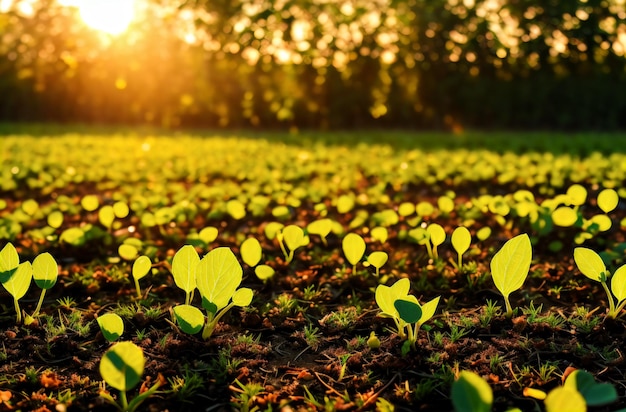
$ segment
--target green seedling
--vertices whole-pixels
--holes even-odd
[[[240,252],[242,259],[247,265],[251,267],[255,267],[260,261],[262,257],[262,250],[261,246],[259,242],[256,238],[248,238],[241,244],[240,248]]]
[[[370,254],[367,258],[366,264],[373,266],[375,269],[375,275],[378,276],[380,275],[380,268],[387,262],[388,258],[388,253],[381,251],[375,251]]]
[[[48,215],[46,220],[48,225],[53,228],[56,229],[60,228],[62,225],[64,220],[64,216],[62,212],[57,210],[52,212]]]
[[[451,241],[454,248],[458,255],[457,267],[460,269],[462,268],[462,257],[464,253],[468,250],[471,244],[471,235],[469,230],[465,227],[456,227],[451,237]]]
[[[47,252],[38,255],[34,260],[32,265],[33,277],[35,283],[42,291],[35,310],[31,318],[35,318],[39,313],[41,309],[45,295],[46,290],[52,288],[56,283],[58,275],[58,266],[56,260]]]
[[[267,265],[258,265],[255,269],[255,273],[256,277],[265,283],[275,275],[275,271],[271,266]]]
[[[196,272],[200,259],[194,247],[190,245],[185,245],[175,253],[172,263],[172,272],[176,285],[185,291],[186,295],[185,304],[189,305],[193,297],[193,293],[196,287]]]
[[[14,300],[14,305],[16,312],[16,323],[22,323],[22,314],[19,304],[19,300],[26,294],[31,282],[33,274],[32,266],[30,262],[19,263],[19,256],[15,248],[11,243],[7,243],[0,253],[0,282],[4,287],[12,296]]]
[[[124,324],[122,318],[118,315],[114,313],[107,313],[97,318],[97,322],[103,335],[109,342],[113,342],[118,339],[124,332]]]
[[[352,274],[356,273],[356,267],[357,263],[361,260],[365,252],[366,246],[365,242],[361,236],[355,233],[349,233],[343,238],[342,243],[342,248],[345,256],[348,261],[353,267]]]
[[[387,241],[388,237],[388,229],[384,227],[380,226],[377,226],[372,229],[370,233],[371,238],[383,244]]]
[[[131,342],[119,342],[111,347],[102,357],[99,368],[101,376],[108,385],[120,391],[120,399],[119,404],[103,387],[100,391],[99,395],[107,402],[123,412],[134,412],[144,400],[156,393],[161,384],[161,379],[145,391],[138,395],[129,403],[128,401],[127,392],[136,386],[140,381],[144,371],[145,359],[142,350],[138,346]]]
[[[430,241],[432,244],[432,254],[431,258],[436,259],[438,258],[438,246],[444,243],[446,238],[445,232],[442,226],[436,223],[431,223],[426,229],[429,235]]]
[[[492,277],[495,285],[504,297],[506,308],[506,315],[509,317],[513,315],[513,310],[510,303],[509,298],[510,293],[519,289],[523,284],[528,274],[532,257],[532,248],[528,235],[523,234],[515,237],[507,241],[497,254],[495,254],[491,262],[491,267]]]
[[[601,257],[595,251],[583,247],[579,247],[574,250],[574,258],[575,262],[582,274],[583,274],[592,280],[600,282],[606,294],[609,305],[608,317],[613,318],[617,317],[626,304],[626,264],[619,267],[612,276],[606,267]],[[611,289],[609,289],[607,282],[611,277]]]
[[[307,225],[307,230],[309,234],[311,234],[320,236],[322,243],[326,246],[328,245],[326,237],[329,235],[332,229],[332,221],[327,218],[323,218],[325,219],[320,219],[312,222]]]
[[[202,306],[207,311],[206,319],[199,310],[188,303],[175,307],[173,311],[180,327],[184,332],[192,334],[197,333],[202,329],[202,339],[209,339],[222,316],[235,306],[244,307],[251,303],[253,296],[252,290],[248,288],[238,288],[242,280],[243,270],[232,251],[226,247],[219,247],[212,250],[197,263],[193,270],[196,275],[195,281],[202,298]]]
[[[151,268],[152,264],[149,257],[145,256],[141,256],[134,261],[132,268],[132,274],[134,281],[138,298],[141,298],[141,292],[139,282],[140,279],[146,276],[149,272]]]
[[[115,218],[115,213],[113,207],[109,205],[106,205],[99,209],[98,216],[99,220],[102,225],[106,227],[109,232],[112,228]]]
[[[229,215],[235,220],[239,220],[243,219],[246,215],[245,205],[237,199],[230,199],[226,204],[226,210]]]
[[[264,234],[268,240],[273,240],[277,235],[284,227],[284,224],[279,222],[270,222],[265,226],[264,230]]]
[[[293,259],[295,250],[301,247],[305,246],[309,243],[309,239],[301,228],[295,225],[288,225],[279,232],[275,234],[285,258],[286,263],[290,263]]]
[[[99,206],[99,200],[97,196],[95,195],[85,195],[81,200],[81,205],[85,211],[91,212],[97,210]]]
[[[436,310],[440,297],[437,297],[423,305],[420,305],[416,297],[408,294],[410,287],[410,281],[407,277],[399,280],[391,286],[380,285],[376,288],[375,297],[377,303],[382,312],[379,316],[393,319],[396,326],[396,330],[401,339],[406,340],[413,349],[415,346],[418,331],[421,325],[432,318]]]
[[[619,196],[617,192],[613,189],[604,189],[598,194],[597,198],[597,202],[598,206],[604,213],[608,213],[614,210],[617,206],[619,202]]]
[[[451,396],[455,412],[490,412],[492,407],[493,399],[493,391],[487,382],[480,376],[474,372],[470,371],[460,371],[457,381],[456,379],[452,385]]]
[[[562,411],[583,412],[587,410],[587,407],[596,407],[606,405],[614,402],[618,400],[618,395],[614,386],[608,383],[598,383],[590,373],[586,371],[576,369],[569,373],[568,371],[564,374],[562,386],[556,388],[547,393],[538,389],[532,388],[525,388],[523,395],[544,401],[547,412],[557,412]]]

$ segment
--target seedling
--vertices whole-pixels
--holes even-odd
[[[323,218],[325,219],[320,219],[312,222],[307,225],[307,229],[308,233],[320,236],[322,243],[326,246],[328,245],[326,237],[329,235],[332,229],[332,221],[327,218]]]
[[[438,258],[438,246],[444,243],[446,236],[445,232],[442,226],[436,223],[431,223],[426,229],[429,235],[430,241],[432,244],[432,254],[431,258],[436,259]]]
[[[258,265],[255,269],[255,274],[259,279],[265,283],[275,275],[275,271],[271,266],[267,265]]]
[[[490,386],[484,379],[474,372],[468,371],[461,371],[456,381],[452,384],[451,395],[453,405],[456,412],[490,412],[493,401],[493,392]]]
[[[134,281],[138,298],[142,297],[139,283],[139,279],[145,277],[149,272],[151,268],[152,264],[150,260],[147,256],[141,256],[137,258],[133,264],[132,270],[132,274]]]
[[[388,253],[381,251],[375,251],[370,254],[367,258],[366,264],[373,266],[376,270],[374,275],[379,276],[380,272],[380,268],[387,262],[388,258]]]
[[[226,247],[220,247],[210,251],[207,255],[198,262],[194,270],[197,276],[197,287],[202,297],[202,305],[207,312],[206,324],[203,317],[200,321],[199,311],[189,309],[190,305],[187,303],[181,308],[173,310],[183,330],[195,331],[199,323],[204,325],[202,339],[209,339],[222,316],[234,306],[244,307],[250,305],[253,295],[252,289],[246,288],[237,289],[242,280],[243,270],[232,251]]]
[[[19,301],[26,293],[30,285],[33,275],[32,266],[30,262],[24,262],[19,265],[19,256],[15,248],[11,243],[7,243],[0,253],[0,282],[9,293],[13,296],[16,313],[16,323],[22,323],[22,316]]]
[[[596,252],[590,249],[582,247],[579,247],[574,250],[574,259],[581,273],[592,280],[600,282],[606,294],[609,305],[608,317],[613,318],[617,317],[626,304],[626,265],[623,265],[615,271],[612,277],[601,258]],[[607,282],[611,277],[611,288],[610,291]],[[617,298],[617,303],[613,297]]]
[[[122,318],[118,315],[114,313],[107,313],[97,318],[97,322],[104,337],[110,342],[117,340],[124,332],[124,324]]]
[[[343,238],[342,243],[342,248],[345,256],[348,261],[353,267],[352,274],[356,273],[356,265],[362,258],[365,252],[366,246],[365,242],[361,236],[355,233],[349,233]]]
[[[524,282],[528,274],[532,257],[532,248],[528,235],[524,234],[515,237],[507,241],[497,254],[495,254],[491,262],[491,269],[493,281],[497,288],[502,294],[504,298],[506,307],[506,315],[510,318],[513,314],[513,310],[510,303],[509,298],[510,293],[520,288]]]
[[[388,232],[387,228],[381,226],[377,226],[372,229],[370,233],[371,238],[383,244],[387,241],[388,237]]]
[[[262,250],[261,246],[259,242],[256,238],[248,238],[241,244],[240,248],[240,252],[242,259],[248,266],[253,267],[257,265],[260,261],[262,257]]]
[[[114,406],[119,410],[125,412],[132,412],[136,410],[142,402],[155,393],[161,385],[161,379],[145,391],[138,395],[129,403],[127,396],[127,392],[136,386],[140,381],[144,371],[145,361],[142,349],[131,342],[120,342],[111,347],[104,355],[101,360],[99,369],[102,377],[108,385],[120,391],[120,399],[119,403],[102,387],[100,391],[100,396],[107,402]]]
[[[563,384],[547,393],[538,389],[532,388],[524,388],[524,395],[530,397],[540,400],[544,400],[545,407],[547,412],[571,411],[575,412],[579,411],[584,412],[589,407],[601,406],[618,401],[618,395],[613,385],[606,383],[597,383],[594,378],[590,373],[583,370],[568,368],[563,377]]]
[[[58,266],[56,261],[48,252],[38,255],[34,260],[32,266],[34,280],[36,285],[42,289],[42,291],[37,305],[31,319],[37,317],[42,306],[46,290],[54,286],[57,280],[58,274]]]
[[[460,271],[462,267],[462,257],[464,253],[468,250],[471,244],[471,235],[469,230],[465,227],[460,226],[456,228],[453,233],[451,239],[452,244],[454,248],[458,255],[457,267]]]
[[[282,231],[276,233],[276,237],[278,241],[285,258],[286,263],[290,263],[293,259],[295,250],[300,247],[305,246],[309,243],[309,239],[301,228],[295,225],[290,225],[283,228]]]
[[[417,333],[422,324],[431,319],[435,312],[441,297],[437,297],[423,305],[420,305],[416,297],[408,294],[410,287],[410,282],[408,278],[404,278],[399,280],[391,286],[379,285],[376,290],[375,297],[377,303],[382,312],[379,316],[384,317],[392,318],[396,326],[397,334],[404,340],[405,338],[413,349],[417,338]]]

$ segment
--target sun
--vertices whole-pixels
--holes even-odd
[[[66,5],[70,5],[76,7],[83,22],[92,29],[113,35],[117,35],[124,32],[135,18],[136,0],[65,0]]]

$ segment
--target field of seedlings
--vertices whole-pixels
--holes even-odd
[[[623,317],[626,301],[626,136],[595,134],[510,133],[422,134],[401,132],[212,134],[125,132],[8,133],[4,129],[0,147],[0,410],[75,411],[458,411],[626,411],[626,326]]]

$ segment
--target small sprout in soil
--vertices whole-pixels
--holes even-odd
[[[445,232],[442,226],[436,223],[431,223],[426,229],[429,235],[430,241],[432,244],[432,254],[430,257],[433,259],[439,259],[438,250],[438,246],[444,243],[446,238]]]
[[[263,283],[265,283],[269,280],[273,278],[275,274],[275,269],[268,265],[258,265],[255,269],[255,274],[259,280],[263,281]]]
[[[606,267],[600,256],[594,251],[590,249],[582,247],[577,247],[574,251],[574,259],[581,273],[592,280],[600,282],[606,294],[609,305],[609,310],[607,314],[608,318],[616,318],[620,313],[626,304],[626,264],[619,267],[612,276]],[[611,289],[608,288],[607,281],[611,277]]]
[[[371,331],[369,338],[367,340],[367,344],[370,349],[376,349],[380,348],[381,343],[379,339],[376,335],[375,331]]]
[[[308,346],[312,348],[313,350],[317,350],[320,342],[321,334],[318,328],[310,324],[304,326],[304,339]]]
[[[119,404],[103,387],[100,391],[100,396],[107,402],[116,407],[119,411],[130,412],[135,411],[143,401],[154,394],[162,383],[160,378],[151,387],[135,397],[130,403],[128,401],[127,392],[136,386],[140,381],[144,371],[145,360],[142,349],[131,342],[119,342],[110,348],[102,357],[99,368],[101,376],[108,385],[120,391],[120,399]]]
[[[262,249],[259,241],[255,238],[252,237],[247,239],[241,244],[240,248],[240,252],[243,262],[247,264],[248,266],[253,267],[257,266],[261,260],[262,256]]]
[[[369,265],[374,266],[375,270],[375,275],[378,277],[380,274],[380,268],[387,262],[388,258],[388,253],[381,251],[375,251],[368,256],[366,261],[363,265]]]
[[[461,226],[456,228],[451,236],[451,240],[453,247],[458,254],[457,267],[461,271],[463,267],[462,257],[464,253],[468,250],[471,244],[471,235],[469,231],[466,227]]]
[[[186,293],[185,305],[189,305],[193,297],[193,292],[196,287],[196,272],[200,259],[194,247],[190,245],[185,245],[175,253],[172,263],[172,272],[176,285]]]
[[[329,218],[324,218],[312,222],[307,225],[307,230],[309,234],[318,235],[321,239],[324,246],[328,245],[326,237],[329,235],[332,229],[332,222]]]
[[[14,305],[16,313],[16,323],[22,323],[22,313],[18,302],[26,293],[30,285],[33,275],[32,266],[30,262],[19,263],[19,256],[15,248],[11,243],[7,243],[0,252],[0,282],[11,295],[14,300]]]
[[[234,383],[238,386],[230,385],[229,388],[232,392],[237,393],[231,399],[231,406],[242,412],[253,412],[257,410],[254,404],[258,397],[264,393],[264,386],[255,382],[250,382],[246,384],[241,383],[237,378]]]
[[[352,273],[355,274],[356,272],[356,267],[357,263],[361,260],[365,252],[366,246],[365,242],[361,236],[355,233],[349,233],[343,238],[342,243],[342,248],[345,256],[348,261],[353,267]]]
[[[132,273],[138,298],[142,298],[139,282],[140,279],[146,276],[149,272],[151,268],[151,262],[149,257],[145,256],[140,256],[134,261],[132,268]]]
[[[308,237],[301,228],[295,225],[288,225],[275,234],[285,258],[286,263],[290,263],[293,259],[295,250],[301,247],[308,245],[309,241]]]
[[[515,237],[507,241],[497,254],[495,254],[491,262],[491,271],[493,280],[497,288],[502,294],[504,298],[506,307],[506,315],[510,318],[513,314],[513,310],[510,303],[509,298],[510,293],[519,289],[524,282],[528,274],[532,257],[532,248],[528,235],[524,234]]]
[[[387,228],[380,226],[376,226],[378,227],[374,227],[370,232],[371,239],[377,241],[383,244],[387,241],[388,237],[388,232]]]
[[[58,265],[54,258],[48,253],[42,253],[35,258],[32,265],[34,283],[42,289],[40,297],[32,317],[33,318],[37,317],[42,306],[46,290],[47,290],[54,286],[57,280],[58,274]]]
[[[476,373],[469,371],[461,371],[457,379],[452,385],[451,396],[453,405],[456,412],[490,412],[493,401],[493,393],[491,388],[487,382]]]

